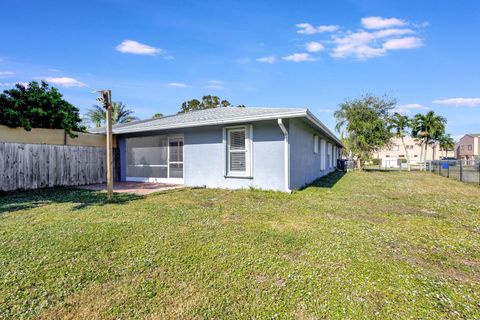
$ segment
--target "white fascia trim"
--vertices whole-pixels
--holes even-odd
[[[167,125],[159,126],[155,126],[136,128],[124,128],[114,129],[113,132],[115,134],[141,132],[182,128],[203,126],[212,125],[218,125],[238,123],[253,121],[278,119],[280,117],[284,118],[307,117],[307,110],[300,110],[302,111],[289,112],[256,116],[251,116],[239,118],[235,118],[215,120],[200,121],[192,123],[171,124]]]
[[[288,131],[285,127],[285,126],[281,117],[277,121],[279,126],[282,131],[284,135],[284,187],[286,192],[291,192],[290,188],[290,165],[289,161],[290,157],[289,138]]]
[[[307,109],[304,110],[264,115],[256,116],[250,116],[239,118],[235,118],[215,120],[200,121],[192,123],[174,124],[135,128],[124,127],[126,128],[113,129],[113,133],[116,134],[140,132],[144,132],[160,130],[164,130],[182,128],[195,127],[213,125],[219,125],[241,123],[252,121],[269,120],[273,120],[281,118],[297,118],[304,117],[314,124],[331,138],[339,145],[343,148],[343,145],[339,139],[317,118]]]

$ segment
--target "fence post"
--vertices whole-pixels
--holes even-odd
[[[442,167],[441,169],[442,165],[440,161],[438,163],[438,173],[441,177],[441,171]]]
[[[478,160],[478,167],[479,181],[479,186],[480,184],[480,160]]]
[[[449,172],[450,164],[448,161],[447,166],[447,178],[449,178]]]
[[[462,166],[463,161],[461,159],[460,162],[460,181],[463,181],[463,164]]]

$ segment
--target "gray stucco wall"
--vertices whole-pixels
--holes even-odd
[[[316,179],[329,173],[335,170],[327,167],[325,170],[321,171],[321,157],[325,157],[326,155],[320,147],[320,139],[324,139],[328,142],[333,143],[333,141],[329,140],[325,135],[309,126],[302,121],[297,119],[292,119],[289,123],[290,160],[290,189],[298,189],[312,182]],[[314,153],[314,135],[319,135],[319,140],[318,153]]]
[[[223,143],[223,126],[204,127],[186,130],[184,134],[185,139],[184,148],[185,184],[193,186],[200,186],[228,188],[256,187],[261,189],[284,190],[283,134],[275,121],[253,122],[253,157],[252,166],[253,178],[237,178],[225,177],[225,147]]]
[[[254,187],[264,189],[285,191],[284,184],[284,136],[275,120],[253,122],[252,168],[253,178],[237,178],[225,177],[225,147],[223,143],[223,126],[212,126],[153,132],[131,135],[123,135],[119,137],[120,158],[122,163],[121,176],[125,181],[126,161],[125,138],[131,136],[143,136],[159,134],[176,134],[180,133],[184,135],[184,184],[191,186],[201,186],[227,188],[239,188]]]
[[[240,188],[255,187],[260,189],[286,191],[284,181],[284,136],[276,120],[253,122],[253,159],[252,164],[253,178],[239,178],[225,177],[225,147],[223,143],[223,126],[214,126],[190,128],[179,130],[172,130],[123,135],[119,137],[119,142],[121,165],[121,178],[125,181],[126,173],[126,161],[125,138],[131,136],[141,136],[171,134],[184,134],[184,184],[191,186],[199,186],[229,188],[233,189]],[[335,143],[320,132],[298,119],[284,120],[289,132],[290,158],[290,189],[298,189],[335,170],[327,167],[324,171],[320,170],[321,166],[320,159],[327,156],[320,147],[320,140],[324,139],[330,143]],[[314,134],[319,137],[318,153],[314,153]]]

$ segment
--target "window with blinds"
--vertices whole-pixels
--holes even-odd
[[[250,143],[249,136],[248,127],[241,127],[237,128],[227,128],[226,132],[227,164],[227,176],[250,176],[250,158],[249,154],[250,150]]]

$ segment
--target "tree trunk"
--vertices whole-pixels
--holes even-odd
[[[424,167],[424,171],[426,171],[427,166],[426,164],[427,158],[428,144],[429,143],[425,142],[424,159],[423,163]]]
[[[410,159],[409,154],[404,141],[404,137],[402,136],[401,138],[402,144],[404,148],[407,160],[407,170],[410,171],[411,171],[410,164]]]
[[[357,167],[359,171],[363,171],[363,169],[362,162],[360,158],[357,158]]]
[[[420,145],[421,149],[420,160],[420,170],[422,170],[423,164],[423,152],[424,154],[423,149],[424,151],[423,146],[423,141],[421,141]]]

